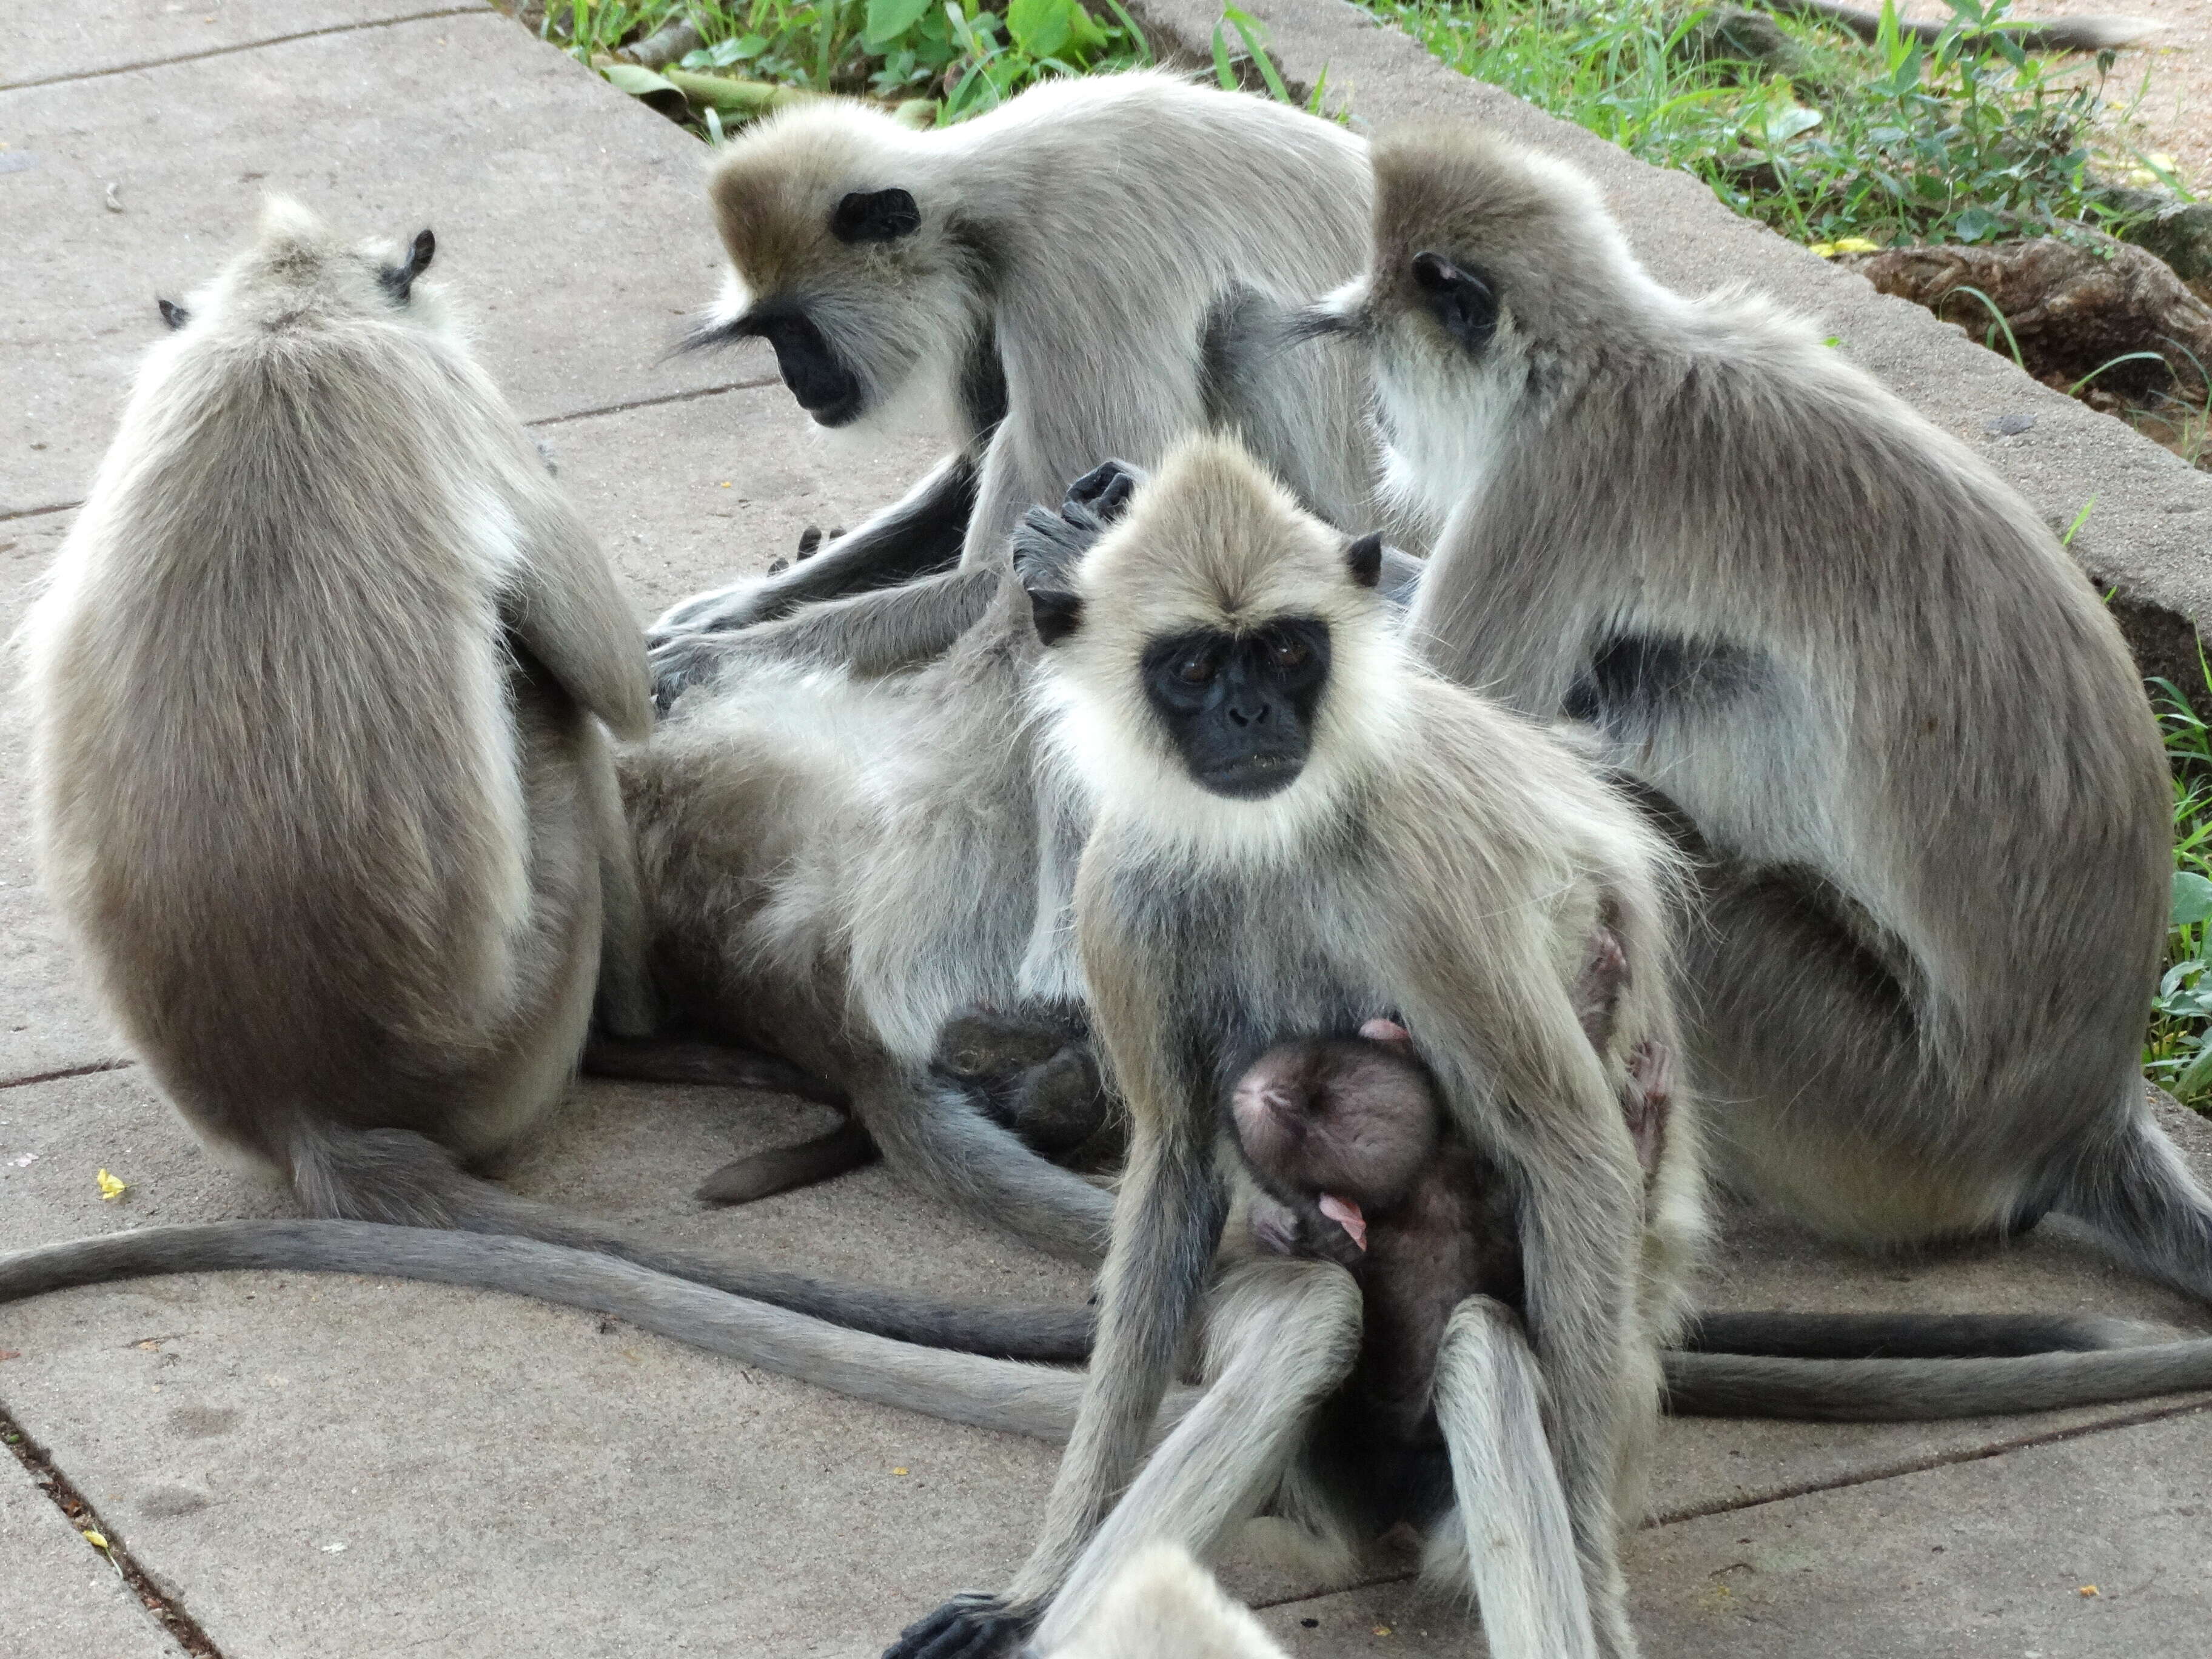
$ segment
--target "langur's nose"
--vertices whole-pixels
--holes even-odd
[[[1251,726],[1267,722],[1271,706],[1264,701],[1255,701],[1244,703],[1231,702],[1228,705],[1227,712],[1231,719],[1240,726]]]

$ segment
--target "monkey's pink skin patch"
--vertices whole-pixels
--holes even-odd
[[[1359,1036],[1367,1040],[1379,1042],[1410,1044],[1410,1034],[1406,1028],[1394,1021],[1379,1018],[1365,1021],[1359,1029]]]
[[[1362,1251],[1367,1249],[1366,1226],[1362,1211],[1357,1204],[1324,1193],[1319,1198],[1318,1207],[1322,1214],[1337,1222]]]

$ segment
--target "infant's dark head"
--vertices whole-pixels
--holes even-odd
[[[1413,1054],[1408,1034],[1394,1022],[1371,1019],[1355,1039],[1314,1040],[1283,1044],[1267,1051],[1241,1078],[1232,1095],[1231,1111],[1244,1153],[1263,1181],[1289,1194],[1346,1200],[1364,1212],[1386,1212],[1405,1197],[1433,1160],[1441,1135],[1441,1111],[1430,1076]]]

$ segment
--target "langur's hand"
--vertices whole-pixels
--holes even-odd
[[[1012,1659],[1036,1622],[1031,1616],[1010,1610],[997,1597],[981,1592],[964,1592],[956,1595],[921,1620],[905,1628],[882,1659]]]

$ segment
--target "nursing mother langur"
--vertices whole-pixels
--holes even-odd
[[[1440,1562],[1474,1584],[1502,1654],[1632,1654],[1616,1555],[1617,1528],[1641,1513],[1641,1474],[1659,1409],[1659,1351],[1681,1316],[1680,1284],[1701,1225],[1695,1113],[1676,1095],[1650,1194],[1621,1103],[1639,1045],[1673,1046],[1663,919],[1672,863],[1657,836],[1563,743],[1417,666],[1379,593],[1379,538],[1350,539],[1307,514],[1241,450],[1212,439],[1186,445],[1066,578],[1031,586],[1057,751],[1087,788],[1095,816],[1076,879],[1077,935],[1096,1029],[1133,1119],[1086,1395],[1034,1554],[1005,1596],[963,1596],[905,1633],[903,1659],[1000,1653],[1034,1630],[1046,1651],[1076,1626],[1133,1550],[1158,1538],[1209,1551],[1231,1524],[1270,1503],[1334,1540],[1402,1518],[1428,1528]],[[1452,1133],[1496,1168],[1512,1196],[1525,1289],[1520,1310],[1476,1295],[1455,1310],[1437,1352],[1430,1478],[1372,1492],[1360,1458],[1340,1456],[1322,1408],[1344,1389],[1362,1346],[1359,1291],[1334,1262],[1256,1256],[1239,1228],[1214,1273],[1225,1217],[1253,1188],[1229,1138],[1231,1099],[1251,1063],[1285,1040],[1353,1032],[1378,1018],[1401,1024],[1433,1079]],[[1143,1448],[1189,1325],[1204,1304],[1209,1391],[1139,1472]],[[1601,927],[1625,957],[1601,1042],[1585,1034],[1582,982]]]
[[[1984,464],[1825,344],[1819,329],[1740,290],[1686,299],[1650,279],[1582,174],[1473,129],[1430,127],[1381,143],[1372,270],[1313,313],[1316,330],[1355,336],[1371,349],[1390,484],[1439,534],[1409,626],[1437,667],[1533,718],[1579,720],[1616,765],[1672,804],[1705,860],[1701,916],[1682,933],[1691,1058],[1719,1173],[1832,1236],[1876,1248],[2022,1231],[2052,1211],[2077,1217],[2147,1273],[2212,1297],[2212,1206],[2148,1112],[2138,1051],[2163,939],[2169,870],[2167,773],[2139,678],[2112,619],[2049,529]]]

